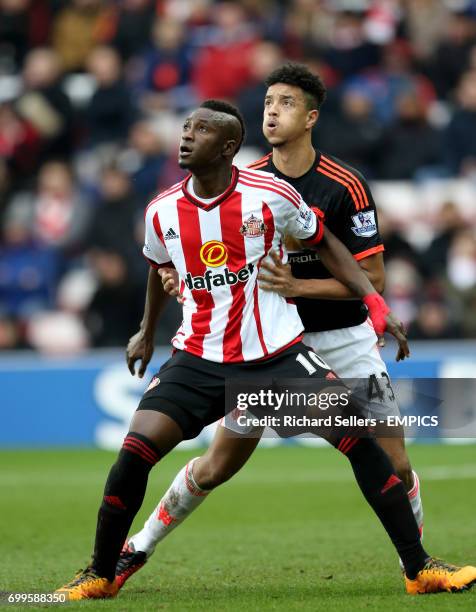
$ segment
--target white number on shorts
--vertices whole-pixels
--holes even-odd
[[[298,361],[307,371],[309,375],[313,375],[317,370],[308,358],[301,353],[296,356],[296,361]],[[312,351],[308,351],[308,354],[311,360],[322,369],[330,370],[329,366],[315,353]]]

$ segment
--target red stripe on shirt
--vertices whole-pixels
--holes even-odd
[[[356,208],[358,210],[364,208],[364,202],[360,191],[356,184],[345,175],[336,170],[334,167],[321,161],[320,169],[325,169],[332,174],[338,176],[347,184],[349,191],[352,191],[358,201]]]
[[[262,261],[268,254],[272,246],[275,230],[274,217],[268,205],[263,201],[262,208],[262,212],[264,224],[266,225],[266,230],[264,240],[264,254],[258,262],[258,271]],[[254,288],[253,294],[254,304],[253,311],[257,329],[258,336],[264,355],[267,356],[268,352],[264,338],[261,321],[258,294],[258,282],[256,282]]]
[[[258,184],[254,182],[249,182],[248,180],[240,179],[240,183],[247,186],[252,187],[259,189],[263,189],[267,191],[271,191],[279,195],[291,204],[297,209],[301,206],[299,205],[285,193],[279,189],[279,186],[274,185],[274,186],[263,184]]]
[[[303,333],[300,333],[297,337],[292,340],[272,353],[266,355],[260,358],[253,360],[247,363],[254,363],[267,360],[283,352],[292,346],[302,341],[303,339]]]
[[[348,170],[339,164],[327,157],[321,155],[321,162],[326,164],[332,168],[338,173],[345,177],[352,182],[362,201],[362,208],[368,207],[369,205],[367,194],[363,185],[359,178],[353,173]]]
[[[166,197],[180,190],[182,186],[182,180],[181,182],[174,185],[165,191],[156,196],[147,206],[144,212],[144,217],[145,217],[149,208],[154,204]]]
[[[236,191],[227,201],[227,207],[220,207],[220,220],[222,232],[222,242],[227,246],[228,252],[227,268],[237,274],[241,269],[246,267],[247,263],[245,244],[245,238],[239,230],[243,223],[242,202],[242,195]],[[245,283],[239,282],[230,286],[232,297],[232,303],[228,312],[228,320],[225,328],[223,342],[223,361],[243,361],[241,331],[243,312],[246,304],[245,289]]]
[[[248,170],[241,170],[239,175],[243,175],[247,180],[251,180],[256,181],[259,183],[268,183],[277,187],[285,192],[289,194],[289,197],[294,199],[297,203],[301,204],[301,197],[294,187],[285,181],[277,179],[274,175],[267,172],[263,177],[263,173],[256,174],[255,172]]]
[[[153,226],[157,236],[165,249],[166,247],[157,211],[152,220]],[[144,255],[144,256],[152,267],[155,269],[158,269],[162,267],[176,267],[170,262],[171,261],[159,264],[154,260]]]
[[[165,248],[165,242],[161,228],[160,222],[157,211],[153,218],[153,225],[156,233],[159,239]]]
[[[358,187],[361,192],[364,203],[366,207],[369,205],[367,194],[364,186],[362,182],[355,173],[350,171],[342,165],[331,159],[325,156],[321,156],[321,160],[325,161],[329,165],[333,167],[344,175],[348,176],[354,183]]]
[[[258,164],[253,166],[249,166],[247,167],[251,168],[255,170],[258,170],[263,167],[266,167],[268,165],[268,161],[265,161],[260,164]]]
[[[324,225],[321,221],[317,215],[316,216],[316,230],[312,236],[304,240],[309,245],[317,245],[321,241],[324,234]]]
[[[185,269],[193,276],[204,275],[206,267],[199,257],[200,250],[202,243],[199,219],[199,209],[190,203],[184,196],[177,201],[177,208],[181,241],[185,262]],[[210,331],[210,323],[213,309],[215,305],[211,293],[205,290],[196,290],[192,289],[191,292],[196,305],[196,311],[192,315],[191,319],[192,335],[185,341],[184,350],[199,356],[203,355],[203,342],[205,337]]]
[[[377,253],[382,252],[386,249],[385,248],[383,244],[381,244],[374,247],[372,247],[368,249],[355,254],[352,256],[358,261],[359,261],[372,255]]]
[[[293,204],[299,207],[301,203],[301,199],[298,193],[288,184],[274,180],[271,174],[269,179],[265,177],[256,175],[256,174],[244,171],[240,171],[240,182],[247,181],[252,184],[252,186],[256,185],[261,188],[265,189],[269,186],[282,192],[283,196],[287,199],[293,202]]]
[[[350,194],[354,202],[356,210],[360,210],[360,202],[358,198],[352,185],[348,181],[343,179],[338,176],[327,171],[320,164],[317,168],[317,172],[321,173],[325,175],[346,187]]]
[[[246,166],[248,168],[253,168],[256,164],[260,164],[264,162],[267,163],[272,154],[272,152],[269,153],[251,163]]]
[[[245,178],[246,180],[256,182],[261,186],[266,185],[270,185],[282,191],[299,207],[301,203],[301,196],[291,185],[283,181],[279,181],[275,180],[274,176],[270,174],[268,176],[258,175],[253,172],[245,170],[240,170],[240,179]]]

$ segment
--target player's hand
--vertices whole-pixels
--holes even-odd
[[[177,272],[174,268],[159,268],[158,273],[161,278],[164,291],[168,294],[172,296],[177,298],[177,300],[181,305],[183,302],[183,296],[180,292],[179,288],[180,288],[179,276]]]
[[[398,343],[398,349],[396,357],[397,362],[409,357],[410,353],[405,328],[402,322],[391,312],[389,312],[386,317],[386,331],[395,337]],[[383,335],[378,337],[378,346],[380,347],[385,345],[385,341]]]
[[[260,282],[260,288],[266,291],[273,291],[284,297],[295,297],[298,293],[297,285],[298,281],[292,274],[290,264],[283,264],[277,252],[271,251],[269,254],[274,263],[263,262],[261,265],[261,270],[257,277]],[[263,273],[264,269],[267,273]]]
[[[397,361],[403,360],[410,355],[405,329],[403,325],[393,314],[383,298],[377,292],[373,292],[363,297],[363,301],[366,305],[376,334],[378,338],[378,346],[381,347],[385,346],[384,331],[392,334],[396,339],[399,346],[396,358]]]
[[[126,358],[128,369],[133,377],[135,374],[135,364],[137,360],[141,361],[138,371],[138,377],[143,378],[146,369],[153,355],[154,347],[153,338],[147,338],[141,330],[130,338],[126,350]]]

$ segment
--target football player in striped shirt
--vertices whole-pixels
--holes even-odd
[[[325,96],[325,88],[321,80],[302,65],[288,64],[273,72],[267,80],[263,130],[274,151],[249,166],[254,169],[271,173],[293,185],[306,201],[318,209],[318,214],[348,248],[377,290],[384,290],[383,246],[378,230],[377,214],[370,191],[364,179],[357,171],[333,157],[314,149],[311,140],[311,134]],[[379,354],[376,344],[377,339],[366,309],[361,300],[352,300],[352,293],[329,273],[316,252],[296,246],[289,256],[292,272],[278,259],[271,268],[272,275],[261,281],[261,288],[280,292],[282,296],[294,298],[306,331],[305,339],[343,379],[352,379],[356,385],[355,394],[371,398],[370,413],[380,419],[399,413],[385,364]],[[120,585],[142,566],[160,541],[187,517],[205,498],[210,491],[230,478],[244,465],[258,443],[260,431],[240,426],[228,415],[220,427],[211,446],[204,456],[193,460],[177,476],[139,533],[131,537],[122,551],[116,574]],[[418,476],[413,472],[405,448],[402,430],[399,436],[378,438],[380,445],[385,449],[406,489],[420,532],[423,527],[423,515]],[[143,375],[152,354],[152,342],[139,333],[128,346],[129,365],[133,373],[135,359],[141,359],[139,375]],[[187,488],[186,476],[194,479],[196,496]],[[243,434],[241,438],[227,436],[226,429]],[[176,491],[182,491],[179,505],[174,503]],[[409,591],[417,589],[414,583],[406,583]],[[169,286],[177,293],[170,275]]]

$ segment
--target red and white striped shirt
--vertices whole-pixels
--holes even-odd
[[[174,266],[179,274],[184,297],[183,322],[172,341],[174,347],[215,362],[243,362],[267,357],[300,339],[303,328],[295,304],[276,293],[261,291],[257,278],[260,265],[271,249],[278,250],[286,262],[287,256],[282,242],[285,234],[317,244],[323,236],[323,226],[312,210],[306,205],[297,191],[287,183],[265,172],[239,169],[233,166],[231,183],[225,192],[215,199],[204,202],[190,193],[190,176],[159,195],[149,205],[145,214],[145,242],[143,253],[153,267]]]

